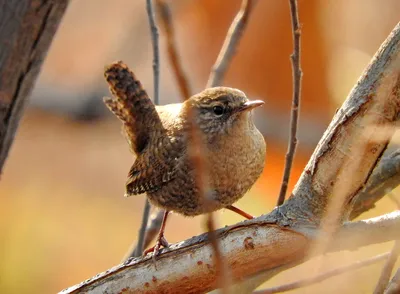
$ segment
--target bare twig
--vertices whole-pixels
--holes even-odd
[[[375,289],[373,293],[376,294],[380,294],[384,293],[384,291],[390,279],[393,268],[397,260],[398,256],[400,252],[400,242],[396,241],[393,248],[387,258],[387,260],[383,268],[379,279]]]
[[[150,204],[147,198],[146,197],[144,209],[142,216],[141,225],[139,231],[137,244],[135,249],[133,253],[128,257],[136,257],[140,256],[143,252],[145,247],[144,246],[147,227],[148,219],[149,221],[150,209]]]
[[[144,246],[144,248],[146,248],[150,246],[150,244],[154,239],[159,231],[161,227],[164,214],[164,210],[161,210],[161,209],[156,211],[153,216],[150,220],[147,226],[146,231]]]
[[[386,288],[384,293],[387,294],[396,294],[400,293],[400,267],[396,272],[395,274],[389,283],[387,288]]]
[[[159,103],[159,67],[160,63],[159,56],[159,35],[158,30],[155,19],[153,5],[152,0],[146,0],[146,9],[148,16],[149,23],[151,32],[151,36],[153,51],[153,63],[154,85],[154,102],[157,106]]]
[[[153,49],[153,64],[154,102],[156,105],[159,104],[159,62],[160,64],[159,55],[159,44],[158,40],[159,38],[158,29],[155,20],[153,5],[152,0],[146,0],[146,9],[148,17],[151,34],[152,45]],[[142,217],[141,225],[139,231],[138,239],[136,247],[128,257],[134,257],[139,256],[143,253],[146,232],[146,228],[149,220],[150,212],[150,204],[147,198],[146,200]]]
[[[148,221],[147,226],[145,232],[144,242],[142,247],[142,251],[138,250],[137,247],[138,249],[137,243],[133,243],[125,257],[124,255],[123,261],[125,261],[131,258],[140,256],[142,253],[144,248],[148,248],[156,236],[159,231],[161,227],[164,214],[164,210],[157,210],[152,216],[150,220]],[[142,223],[143,225],[143,220]]]
[[[213,67],[207,83],[207,88],[217,86],[221,84],[228,67],[235,52],[237,46],[241,38],[243,32],[248,22],[249,15],[251,11],[253,4],[253,0],[243,0],[241,6],[240,10],[234,19],[229,29],[220,52],[215,63]]]
[[[394,245],[392,250],[391,251],[383,268],[379,279],[373,294],[380,294],[384,293],[385,289],[386,288],[388,284],[395,264],[397,260],[400,253],[400,242],[397,240]],[[396,204],[398,210],[399,208],[400,210],[400,204],[398,200],[396,199],[392,193],[390,193],[390,197],[392,201]]]
[[[355,270],[377,263],[386,259],[391,253],[385,253],[361,261],[357,261],[349,265],[344,266],[331,270],[322,273],[315,276],[279,286],[257,291],[253,292],[255,294],[267,294],[280,293],[300,288],[306,287],[311,285],[316,284],[333,277],[339,275],[343,274],[347,272]]]
[[[297,138],[297,130],[299,109],[300,101],[302,72],[300,62],[301,51],[300,48],[300,40],[301,34],[299,22],[298,9],[297,0],[289,0],[290,6],[292,26],[293,41],[294,51],[291,57],[293,76],[293,95],[290,126],[290,132],[288,146],[288,150],[285,159],[285,166],[279,197],[277,201],[277,206],[281,205],[285,200],[288,185],[295,153],[298,141]]]
[[[172,66],[177,83],[179,87],[180,93],[183,99],[187,99],[191,96],[191,92],[189,82],[187,76],[184,71],[177,51],[177,47],[175,37],[175,32],[174,27],[172,21],[170,9],[167,3],[163,0],[156,0],[155,3],[157,9],[160,13],[161,24],[166,36],[167,48],[169,59]]]
[[[213,259],[215,263],[219,280],[219,283],[221,288],[221,292],[225,294],[229,294],[230,293],[229,289],[230,281],[229,269],[228,269],[223,255],[221,251],[215,224],[214,217],[213,213],[209,213],[206,218],[206,222],[208,233],[209,238],[213,249],[214,257]]]

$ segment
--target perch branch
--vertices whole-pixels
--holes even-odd
[[[240,40],[244,30],[247,25],[249,17],[253,4],[253,0],[243,0],[241,6],[240,10],[234,19],[229,29],[220,52],[215,63],[212,68],[211,73],[208,80],[206,88],[215,87],[221,84],[228,67],[235,52],[237,46]]]
[[[335,276],[339,275],[365,267],[370,265],[375,264],[386,259],[391,253],[385,253],[363,260],[354,262],[354,263],[331,270],[327,271],[315,276],[279,286],[253,292],[255,294],[269,294],[280,293],[292,290],[309,286],[315,284],[319,283]]]
[[[291,111],[290,130],[288,148],[285,159],[285,166],[279,196],[277,202],[277,206],[280,206],[285,200],[287,190],[291,172],[291,170],[298,141],[297,136],[297,130],[300,102],[302,72],[300,62],[300,52],[301,54],[300,44],[301,32],[299,23],[298,8],[297,0],[289,0],[292,26],[293,44],[293,53],[291,56],[293,79],[293,94]]]
[[[213,250],[207,233],[173,245],[167,249],[163,249],[163,254],[157,259],[157,271],[150,257],[142,258],[135,258],[128,261],[77,285],[62,291],[63,294],[72,293],[120,292],[123,288],[133,292],[140,291],[144,293],[162,292],[171,289],[184,289],[188,292],[205,292],[217,288],[217,270],[212,257]],[[304,261],[309,247],[318,234],[318,229],[308,229],[307,233],[301,229],[297,231],[275,224],[278,220],[271,215],[247,221],[216,231],[219,238],[221,251],[231,271],[233,280],[249,278],[261,271],[271,271],[270,278],[281,271]],[[400,236],[400,212],[397,211],[377,218],[346,224],[334,239],[330,251],[353,250],[360,247],[394,240]]]
[[[1,175],[21,117],[30,93],[40,71],[42,64],[68,4],[68,0],[52,1],[37,1],[22,0],[18,1],[7,1],[7,4],[3,3],[0,10],[0,40],[2,40],[0,48],[0,175]]]

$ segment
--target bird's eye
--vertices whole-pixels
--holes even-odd
[[[214,106],[213,109],[214,114],[218,116],[220,116],[224,114],[224,107],[220,106]]]

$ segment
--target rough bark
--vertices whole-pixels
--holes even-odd
[[[2,173],[3,167],[13,140],[25,105],[28,97],[37,77],[44,59],[49,48],[52,40],[68,4],[68,0],[50,1],[40,0],[1,0],[0,3],[0,174]]]

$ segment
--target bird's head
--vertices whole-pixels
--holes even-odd
[[[208,136],[218,135],[223,133],[234,132],[240,128],[249,128],[253,123],[250,114],[251,110],[264,104],[264,102],[260,100],[249,100],[243,92],[234,88],[224,87],[215,87],[213,88],[209,88],[190,98],[185,102],[187,107],[191,107],[193,111],[192,113],[195,117],[195,121],[203,133]]]

